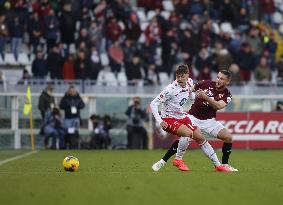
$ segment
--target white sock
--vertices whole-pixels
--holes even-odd
[[[162,159],[158,161],[161,163],[164,164],[167,163]]]
[[[219,166],[221,164],[214,150],[211,145],[210,145],[208,141],[205,141],[204,143],[200,145],[201,148],[205,155],[213,162],[214,166]]]
[[[184,155],[187,148],[189,144],[190,139],[187,137],[180,137],[178,145],[177,152],[175,158],[175,159],[180,160],[182,160],[183,156]]]

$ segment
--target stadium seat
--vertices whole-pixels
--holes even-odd
[[[106,85],[117,86],[118,84],[117,80],[113,72],[109,71],[107,71],[103,70],[99,72],[97,80],[97,85]]]
[[[167,20],[168,20],[171,14],[169,11],[162,11],[161,13],[161,17],[162,16]]]
[[[172,2],[173,1],[166,0],[162,2],[162,3],[164,10],[169,11],[174,11],[174,6]]]
[[[156,12],[154,10],[150,10],[149,12],[148,10],[147,17],[148,22],[149,21],[155,16],[156,16]]]
[[[144,33],[141,33],[140,37],[138,41],[140,43],[145,43],[146,38],[145,37]]]
[[[31,63],[26,53],[20,53],[19,56],[18,62],[22,65],[27,65],[31,64]]]
[[[278,29],[281,34],[283,35],[283,25],[282,23],[279,27],[279,29]]]
[[[117,76],[117,80],[120,86],[127,86],[127,77],[124,72],[119,72]]]
[[[162,86],[169,84],[170,83],[170,79],[167,73],[165,72],[159,72],[159,78],[161,85],[164,85]]]
[[[212,23],[212,27],[215,33],[218,34],[219,34],[220,30],[218,23],[214,22]]]
[[[105,71],[104,78],[106,85],[114,86],[118,86],[118,83],[116,78],[113,72],[109,71]]]
[[[15,59],[14,55],[11,53],[6,53],[5,55],[5,59],[4,60],[7,65],[18,65],[19,64]]]
[[[223,22],[222,24],[221,22],[220,29],[221,31],[227,33],[233,34],[233,29],[231,23],[227,22]]]
[[[101,64],[104,66],[108,66],[109,64],[109,59],[107,54],[106,53],[102,53],[100,54]]]
[[[3,57],[2,59],[2,55],[0,55],[0,65],[4,65],[5,63]]]
[[[118,24],[121,28],[123,30],[125,30],[125,24],[121,21],[119,21]]]
[[[137,12],[138,17],[141,22],[143,22],[147,21],[147,20],[144,10],[140,9],[138,9]]]
[[[145,31],[149,23],[147,22],[142,22],[140,26],[141,26],[141,30],[144,31]]]
[[[279,24],[283,23],[283,21],[282,14],[279,12],[275,12],[273,15],[274,23]]]

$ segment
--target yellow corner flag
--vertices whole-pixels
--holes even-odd
[[[23,109],[24,115],[29,115],[30,127],[31,146],[33,151],[35,150],[35,141],[33,131],[33,125],[32,114],[32,110],[31,95],[30,86],[28,86],[27,89],[25,102],[24,107],[24,111]]]
[[[28,115],[31,111],[32,110],[31,95],[30,86],[28,86],[26,94],[26,97],[24,107],[24,115]]]

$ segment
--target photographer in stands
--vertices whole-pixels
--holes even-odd
[[[59,140],[59,149],[64,149],[65,145],[64,140],[65,131],[63,125],[63,121],[61,117],[60,110],[56,107],[54,107],[54,108],[46,112],[44,122],[44,145],[47,150],[49,148],[48,143],[49,145],[49,138],[52,138],[52,144],[50,148],[52,149],[56,149],[56,142],[58,138]]]
[[[111,139],[109,134],[109,130],[112,128],[110,116],[106,115],[102,118],[99,116],[94,114],[92,115],[91,115],[90,119],[93,125],[93,129],[91,135],[91,137],[90,148],[95,149],[107,149],[111,142]]]
[[[128,146],[127,144],[128,149],[147,149],[148,145],[148,139],[146,130],[144,127],[144,121],[146,120],[147,116],[145,109],[141,109],[141,99],[138,97],[134,97],[133,100],[133,105],[129,106],[125,113],[128,117],[127,126],[127,134]]]

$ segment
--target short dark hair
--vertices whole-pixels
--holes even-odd
[[[226,70],[220,70],[219,72],[223,74],[229,78],[230,79],[232,77],[232,73],[230,71]]]
[[[179,75],[184,74],[188,74],[189,73],[189,69],[188,65],[182,64],[180,65],[178,65],[176,69],[176,74]]]

